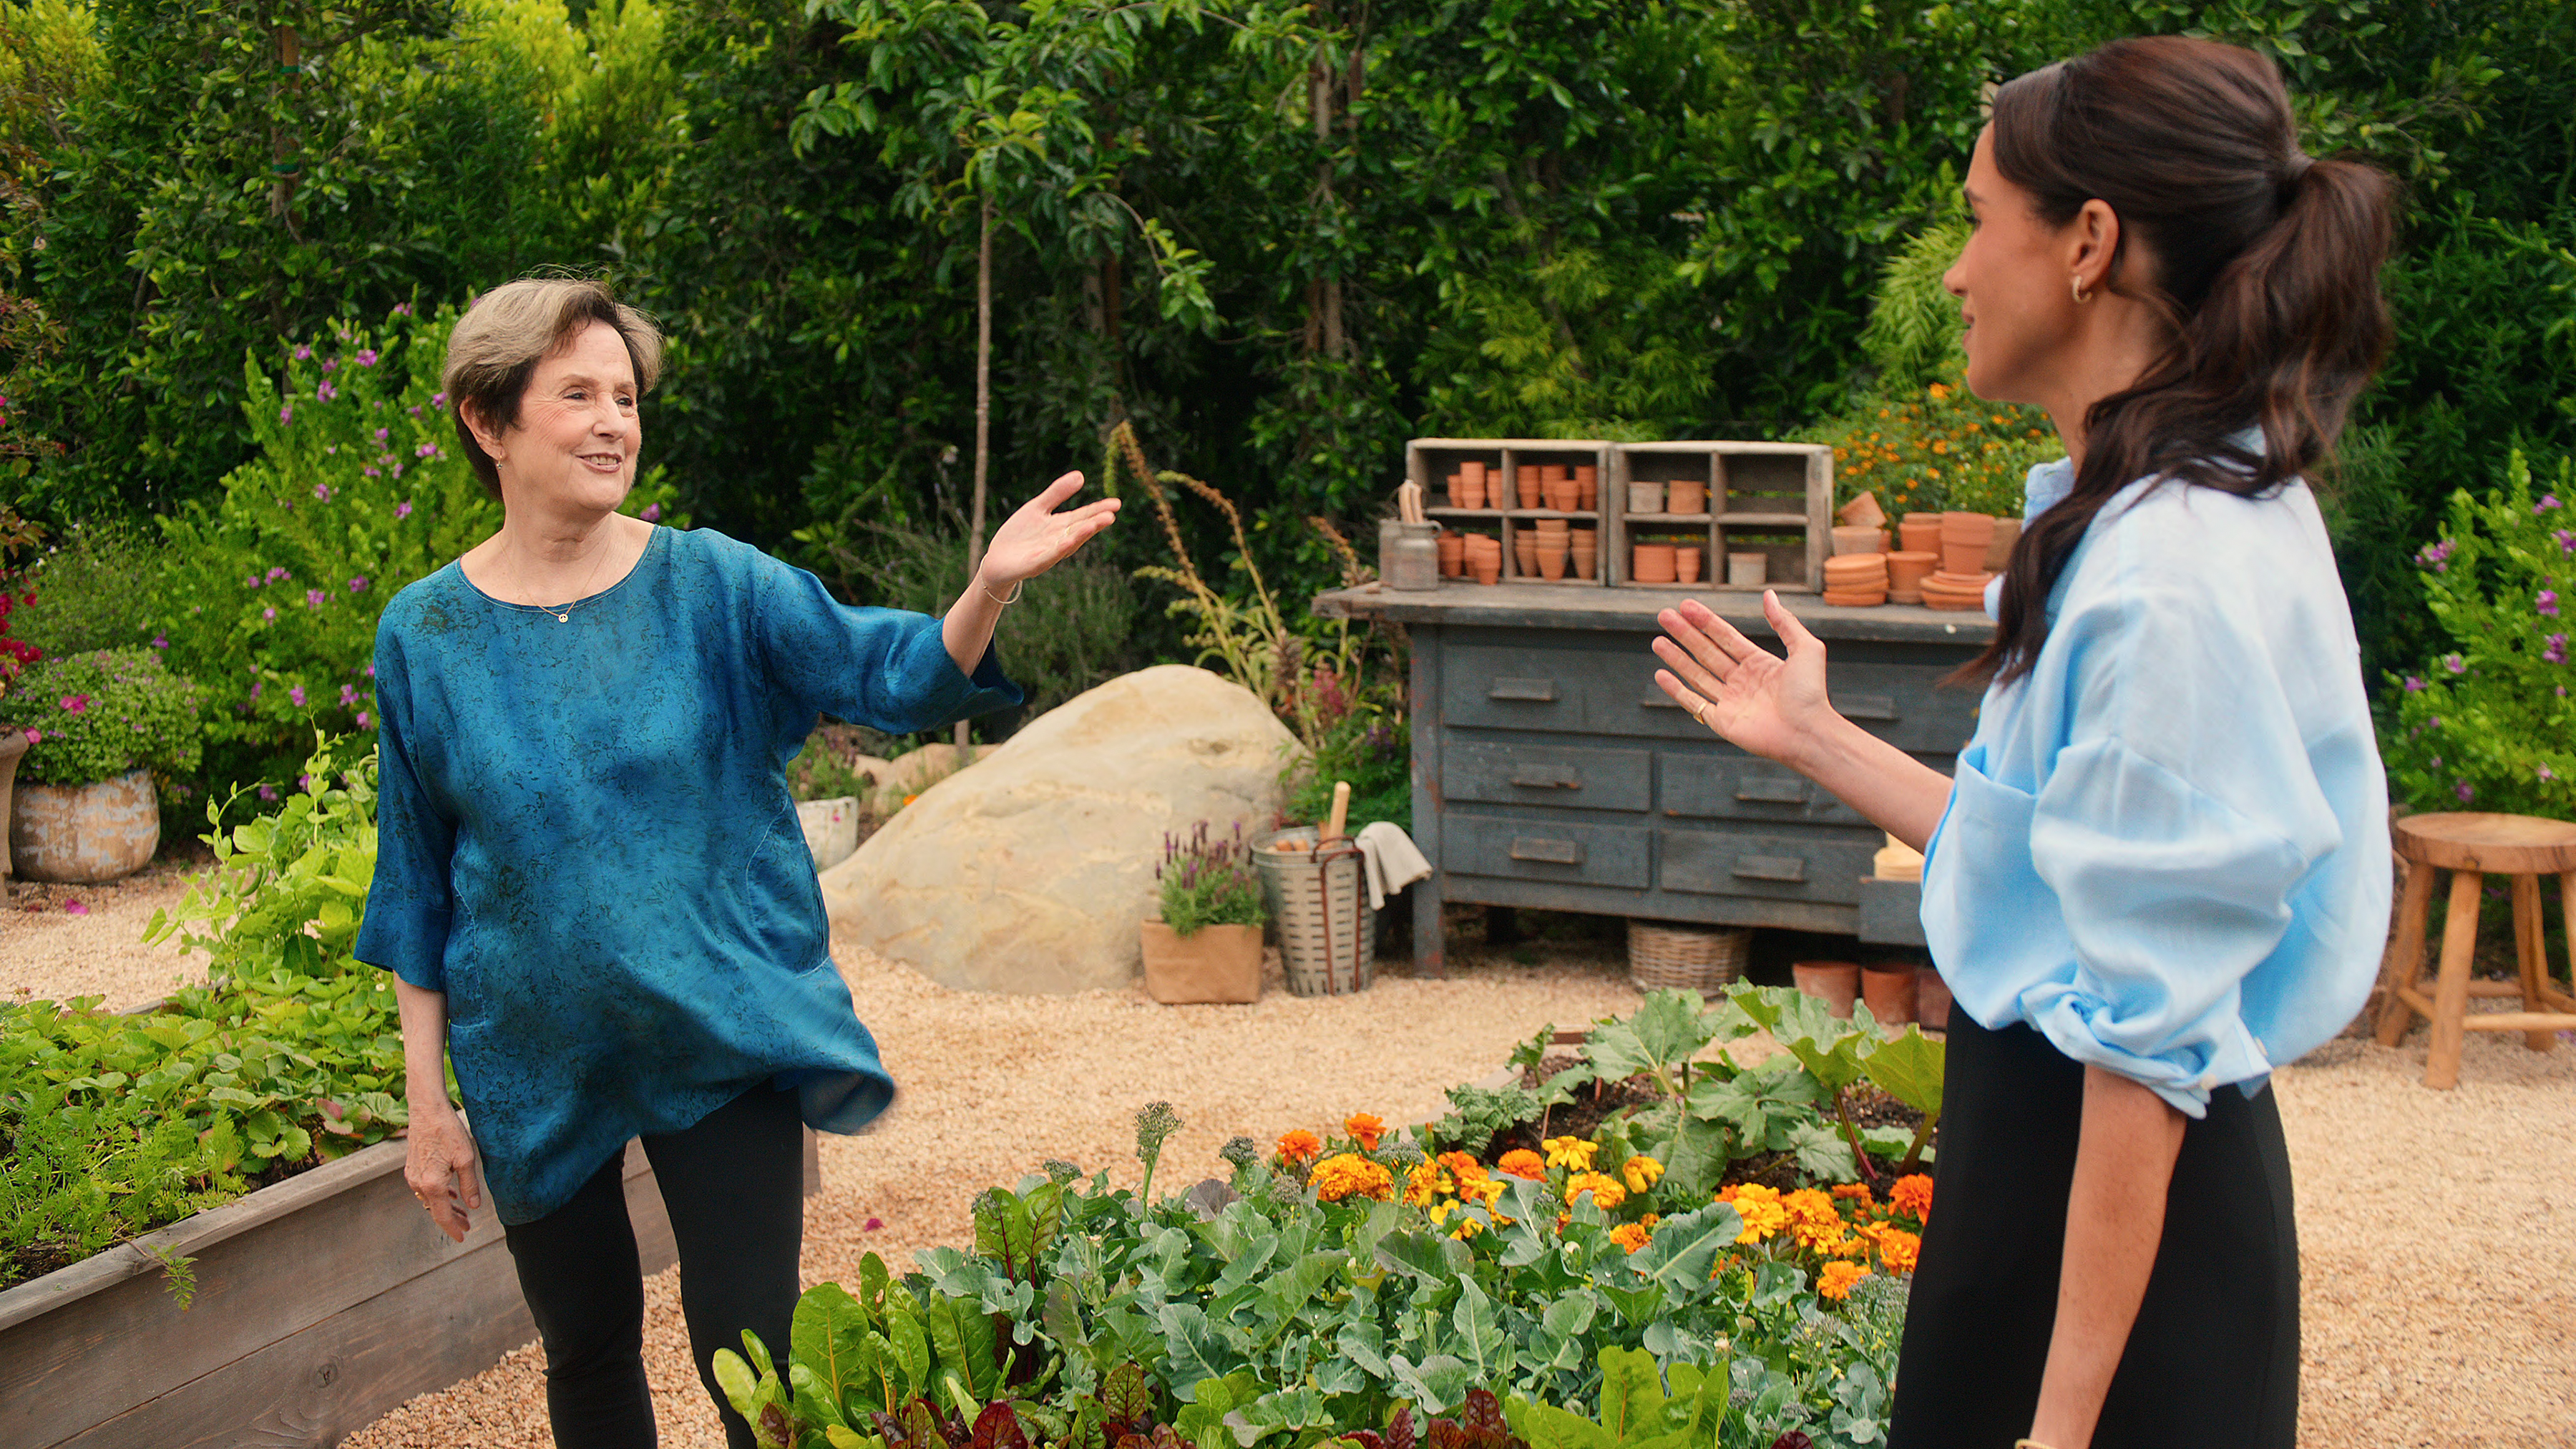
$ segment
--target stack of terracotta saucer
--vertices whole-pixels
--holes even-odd
[[[1890,602],[1902,605],[1918,605],[1923,602],[1922,589],[1927,578],[1940,568],[1942,560],[1939,553],[1931,551],[1898,551],[1886,555]]]
[[[1995,576],[1981,570],[1971,573],[1942,570],[1930,574],[1921,583],[1921,602],[1930,608],[1962,611],[1983,608],[1986,584]]]
[[[1876,552],[1839,554],[1825,561],[1823,603],[1843,607],[1873,607],[1887,602],[1889,578],[1885,554]]]
[[[1632,547],[1630,577],[1635,583],[1668,584],[1676,581],[1676,549],[1672,543],[1637,542]]]

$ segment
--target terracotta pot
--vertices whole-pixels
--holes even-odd
[[[1942,552],[1944,570],[1956,574],[1982,573],[1984,565],[1988,544],[1974,541],[1945,541]]]
[[[1633,546],[1630,576],[1634,581],[1643,583],[1666,584],[1674,582],[1676,575],[1675,545],[1668,544],[1638,543]]]
[[[1597,579],[1598,573],[1598,556],[1596,547],[1588,547],[1578,543],[1570,548],[1570,559],[1573,571],[1578,578],[1585,580]]]
[[[1882,588],[1858,589],[1838,589],[1830,585],[1819,596],[1822,603],[1832,606],[1854,608],[1879,606],[1889,601],[1888,592]]]
[[[1472,564],[1472,574],[1478,584],[1491,586],[1498,583],[1500,575],[1500,559],[1498,555],[1480,555]]]
[[[1938,552],[1941,545],[1941,515],[1933,513],[1917,512],[1908,515],[1899,523],[1898,534],[1902,552]]]
[[[1861,969],[1857,963],[1823,961],[1793,962],[1792,971],[1797,990],[1826,1002],[1831,1017],[1848,1020],[1852,1015],[1852,1007],[1860,988]]]
[[[1464,569],[1464,538],[1455,532],[1444,532],[1436,538],[1435,543],[1438,550],[1441,574],[1446,577],[1459,577]]]
[[[1873,1016],[1882,1027],[1896,1028],[1917,1019],[1917,968],[1913,962],[1868,963],[1862,974],[1862,995]]]
[[[1952,996],[1945,980],[1934,966],[1926,964],[1918,969],[1916,981],[1917,1007],[1915,1020],[1926,1029],[1946,1031],[1952,1008]]]
[[[1663,513],[1666,500],[1666,488],[1662,482],[1632,482],[1627,487],[1627,512],[1633,515]]]
[[[1730,552],[1727,556],[1727,584],[1738,587],[1760,587],[1767,583],[1767,555],[1759,552]]]
[[[1883,555],[1887,550],[1888,535],[1884,529],[1873,527],[1836,526],[1831,531],[1833,557],[1857,555]]]
[[[1489,466],[1481,461],[1466,461],[1461,464],[1460,477],[1463,483],[1482,487],[1489,482]]]
[[[1140,923],[1144,986],[1149,997],[1164,1004],[1211,1003],[1250,1003],[1259,1000],[1262,982],[1262,927],[1244,925],[1211,925],[1185,937],[1158,919]]]
[[[16,787],[8,826],[12,860],[15,873],[28,880],[81,883],[105,882],[130,874],[150,861],[160,840],[157,802],[149,771],[137,769],[111,779],[83,786],[59,786],[20,781]]]
[[[1594,465],[1578,465],[1573,470],[1578,492],[1577,508],[1583,511],[1593,511],[1598,509],[1598,468]]]
[[[1824,561],[1824,577],[1829,584],[1839,582],[1862,582],[1883,583],[1888,577],[1886,555],[1875,553],[1837,556]]]
[[[1513,542],[1513,555],[1517,576],[1532,577],[1538,573],[1537,550],[1537,537],[1534,532],[1527,530],[1515,531]]]
[[[1891,592],[1919,594],[1922,582],[1940,566],[1941,560],[1936,552],[1899,552],[1885,555]]]
[[[1514,476],[1514,489],[1519,508],[1532,509],[1541,506],[1544,484],[1542,474],[1544,470],[1536,467],[1523,466],[1516,470]]]
[[[1998,518],[1994,524],[1993,535],[1982,566],[1989,572],[2002,572],[2009,562],[2011,553],[2021,533],[2022,520],[2010,518]]]
[[[1580,507],[1580,485],[1570,479],[1550,481],[1546,489],[1548,507],[1561,512],[1574,512]]]
[[[1945,549],[1950,545],[1974,543],[1980,550],[1991,544],[1996,521],[1992,516],[1971,512],[1954,511],[1941,514],[1941,539]]]
[[[1674,553],[1676,581],[1688,584],[1699,582],[1705,549],[1695,546],[1676,546]]]
[[[1482,509],[1488,505],[1487,484],[1481,479],[1470,480],[1462,477],[1456,484],[1454,490],[1457,507],[1469,509]]]
[[[1445,478],[1445,493],[1449,506],[1454,508],[1467,506],[1462,501],[1461,487],[1462,483],[1461,475],[1452,473]]]
[[[14,780],[19,763],[30,745],[23,731],[18,729],[0,729],[0,880],[11,876],[11,852],[8,841],[8,822],[11,815]]]
[[[1667,511],[1681,515],[1701,515],[1707,512],[1707,491],[1705,483],[1689,480],[1674,480],[1667,485]]]
[[[1839,525],[1852,527],[1883,528],[1887,520],[1872,491],[1862,491],[1836,511],[1835,518]]]
[[[1538,576],[1547,580],[1559,580],[1565,576],[1569,548],[1563,537],[1542,537],[1537,544]]]

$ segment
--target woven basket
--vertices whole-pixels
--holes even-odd
[[[1271,916],[1277,926],[1286,983],[1292,995],[1307,996],[1345,994],[1367,989],[1373,981],[1375,913],[1367,901],[1361,853],[1346,839],[1319,853],[1311,849],[1319,832],[1312,826],[1280,831],[1257,842],[1253,853]],[[1309,850],[1280,850],[1278,845],[1289,840],[1303,841]]]
[[[1747,964],[1751,935],[1750,929],[1676,926],[1631,918],[1628,923],[1628,947],[1632,982],[1642,991],[1686,989],[1708,994],[1741,977]]]

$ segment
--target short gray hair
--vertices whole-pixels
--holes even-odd
[[[664,340],[650,316],[618,301],[602,281],[577,277],[531,277],[510,282],[477,299],[449,336],[442,380],[463,452],[494,498],[501,496],[496,466],[474,438],[465,416],[469,403],[486,427],[502,432],[518,424],[521,401],[536,363],[570,343],[593,320],[614,326],[624,343],[640,390],[649,391],[659,378]]]

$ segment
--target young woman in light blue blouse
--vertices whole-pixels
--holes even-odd
[[[2116,43],[2004,85],[1967,174],[1976,232],[1945,280],[1962,305],[1968,386],[1981,397],[2047,408],[2069,456],[2030,475],[2028,520],[1994,600],[1996,641],[1967,672],[1987,683],[1975,735],[1947,779],[1839,717],[1827,702],[1825,648],[1772,596],[1765,609],[1784,651],[1775,656],[1694,602],[1662,615],[1660,685],[1711,729],[1750,751],[1792,764],[1925,854],[1925,937],[1955,996],[1936,1198],[1910,1300],[1890,1449],[2289,1448],[2297,1424],[2298,1268],[2289,1169],[2269,1073],[2335,1034],[2363,1005],[2386,934],[2390,869],[2384,789],[2346,600],[2309,487],[2389,337],[2376,277],[2390,240],[2391,185],[2369,167],[2302,156],[2278,71],[2249,50],[2169,37]]]
[[[461,1241],[487,1186],[547,1355],[548,1414],[560,1449],[650,1449],[656,1427],[641,1360],[642,1292],[619,1166],[627,1139],[642,1136],[674,1233],[691,1344],[735,1449],[755,1441],[713,1384],[712,1355],[750,1328],[783,1353],[799,1288],[801,1130],[856,1131],[885,1108],[895,1089],[830,957],[823,903],[783,772],[821,712],[904,734],[1019,700],[989,654],[999,613],[1023,585],[1111,523],[1114,499],[1058,514],[1082,480],[1069,473],[1002,524],[946,618],[839,605],[813,576],[709,530],[680,532],[621,514],[643,438],[638,401],[658,373],[661,340],[649,321],[589,280],[515,281],[481,298],[452,332],[444,375],[462,449],[505,511],[497,534],[397,595],[381,618],[375,654],[380,772],[377,869],[355,955],[396,974],[409,1086],[408,1182],[439,1229]],[[444,1089],[449,1056],[473,1123],[470,1137]]]

